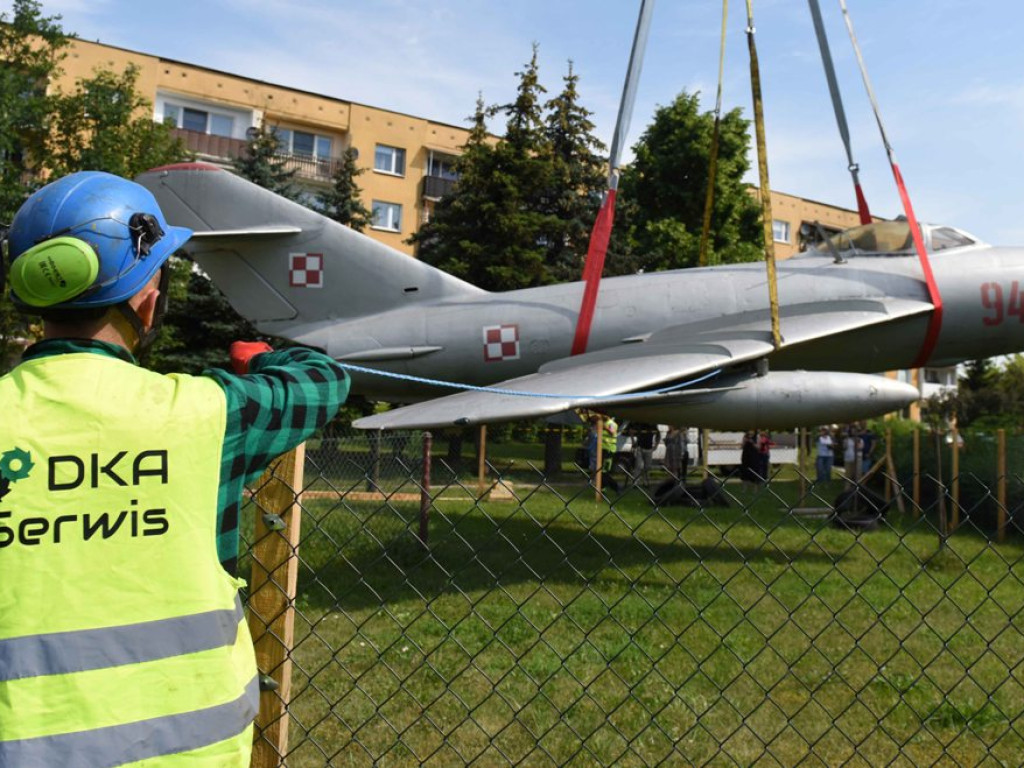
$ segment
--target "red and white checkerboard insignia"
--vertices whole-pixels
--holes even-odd
[[[289,255],[290,263],[289,278],[291,287],[323,288],[323,253],[294,253]]]
[[[518,325],[500,325],[483,327],[484,355],[485,362],[490,362],[520,359],[519,332]]]

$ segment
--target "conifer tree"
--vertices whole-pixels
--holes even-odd
[[[232,163],[235,172],[240,176],[287,199],[296,200],[300,193],[294,181],[296,169],[288,167],[288,160],[281,155],[280,141],[274,127],[262,124],[247,131],[246,151]]]
[[[321,214],[333,220],[350,227],[358,232],[362,232],[372,221],[372,213],[360,200],[361,190],[356,182],[356,177],[365,172],[365,168],[358,168],[356,152],[351,146],[344,153],[332,177],[332,184],[328,189],[317,195],[314,207]]]
[[[411,240],[419,246],[419,256],[424,260],[488,290],[508,290],[553,282],[554,278],[545,259],[554,216],[547,199],[552,187],[552,153],[544,128],[542,97],[545,91],[539,80],[536,46],[530,61],[518,75],[517,97],[511,103],[485,108],[482,99],[478,102],[469,139],[456,166],[459,176],[454,192],[440,201],[430,222]],[[505,117],[505,135],[493,143],[486,131],[487,117]]]
[[[577,86],[579,78],[574,72],[570,60],[561,93],[546,104],[545,133],[552,159],[550,190],[543,196],[546,212],[552,215],[551,230],[546,236],[547,246],[546,261],[550,275],[556,281],[579,280],[589,244],[590,233],[606,186],[606,161],[603,155],[606,147],[593,135],[594,125],[590,118],[592,113],[580,104]]]

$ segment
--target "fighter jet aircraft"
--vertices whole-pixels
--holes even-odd
[[[186,249],[228,297],[233,306],[262,332],[319,348],[350,367],[354,391],[375,399],[410,405],[356,421],[363,428],[414,428],[473,424],[553,414],[574,408],[587,408],[643,421],[725,429],[790,427],[864,418],[903,407],[919,397],[915,387],[873,373],[910,367],[924,350],[933,366],[1024,350],[1024,250],[992,247],[952,227],[921,227],[944,308],[938,324],[906,221],[875,223],[834,236],[812,250],[778,264],[782,346],[773,346],[765,271],[762,264],[729,265],[607,278],[602,284],[587,353],[569,355],[584,284],[572,283],[497,293],[482,290],[211,165],[191,163],[153,169],[137,179],[155,194],[170,223],[196,230]],[[449,382],[466,389],[453,395]]]

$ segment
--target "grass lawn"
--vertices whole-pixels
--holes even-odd
[[[304,504],[289,767],[365,766],[817,765],[1019,764],[1024,747],[1024,637],[1018,617],[1024,606],[1024,567],[1018,542],[997,546],[972,533],[960,532],[939,552],[935,533],[925,522],[891,515],[882,529],[859,536],[789,512],[816,502],[796,499],[796,483],[780,482],[765,490],[730,485],[731,507],[654,509],[642,492],[633,489],[609,505],[580,483],[541,489],[516,483],[518,502],[476,502],[470,486],[435,490],[427,551],[416,540],[418,504],[313,500]]]

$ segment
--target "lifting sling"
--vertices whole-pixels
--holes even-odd
[[[937,342],[942,323],[943,307],[941,298],[924,245],[922,235],[907,190],[881,118],[880,111],[866,68],[845,1],[839,0],[863,79],[889,160],[922,268],[930,300],[934,307],[923,344],[912,367],[919,368],[924,366],[931,356]]]
[[[614,217],[614,209],[618,183],[622,145],[626,138],[633,107],[655,0],[642,0],[622,96],[609,159],[609,175],[608,188],[593,227],[583,273],[584,291],[572,346],[571,355],[578,355],[586,351]]]
[[[808,0],[834,111],[839,131],[846,151],[848,166],[854,185],[860,222],[865,225],[872,223],[872,217],[859,180],[859,165],[855,162],[853,157],[849,129],[836,76],[832,58],[818,0]]]
[[[781,346],[782,340],[779,321],[779,306],[774,248],[773,227],[763,109],[753,18],[752,0],[746,0],[747,14],[747,31],[757,146],[761,201],[764,230],[764,245],[770,308],[772,338],[774,347],[777,351]]]
[[[699,251],[699,265],[703,267],[708,264],[708,248],[712,215],[714,202],[714,192],[717,175],[717,164],[719,148],[722,101],[728,8],[728,0],[723,0],[723,7],[716,105],[714,113],[715,117],[710,152],[710,157],[706,197]],[[716,256],[714,263],[718,261]]]

